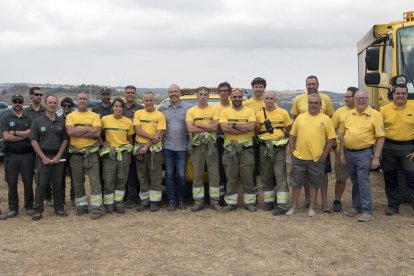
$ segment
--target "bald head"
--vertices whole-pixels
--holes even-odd
[[[268,111],[272,111],[276,107],[275,105],[277,97],[276,92],[272,91],[266,91],[264,94],[264,100],[266,108]]]

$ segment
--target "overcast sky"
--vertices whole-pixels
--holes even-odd
[[[73,0],[69,1],[49,0],[1,0],[0,5],[0,82],[21,82],[75,84],[125,85],[132,84],[138,87],[166,87],[173,82],[183,87],[191,87],[203,85],[214,86],[223,81],[228,81],[234,86],[249,88],[251,80],[258,75],[267,79],[269,89],[283,90],[288,89],[303,89],[306,76],[312,74],[319,76],[320,90],[343,92],[349,85],[357,85],[357,66],[356,43],[375,24],[401,20],[403,11],[414,10],[411,0],[292,0],[288,1],[274,0],[135,0],[94,0]]]

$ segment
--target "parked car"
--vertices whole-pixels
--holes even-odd
[[[0,129],[1,127],[1,123],[2,119],[7,112],[11,110],[11,106],[10,108],[7,104],[8,103],[0,102]],[[4,157],[4,142],[1,130],[0,133],[0,159],[3,159]]]

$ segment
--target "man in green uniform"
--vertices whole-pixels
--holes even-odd
[[[29,137],[34,150],[37,154],[35,162],[35,173],[37,187],[36,187],[34,207],[35,212],[32,217],[33,221],[42,219],[43,205],[46,189],[50,182],[52,183],[53,199],[55,211],[56,215],[63,217],[67,216],[64,207],[63,189],[62,176],[64,173],[64,160],[61,159],[68,144],[68,137],[65,128],[65,120],[57,116],[55,112],[57,107],[58,101],[55,96],[48,96],[45,98],[46,110],[45,114],[40,116],[33,121]]]
[[[11,100],[12,104],[12,110],[2,118],[1,129],[4,141],[5,141],[5,152],[6,154],[4,163],[5,171],[5,179],[8,185],[8,198],[9,212],[0,216],[1,220],[14,217],[18,214],[19,210],[18,183],[18,174],[20,173],[22,181],[24,185],[24,206],[28,215],[33,215],[33,176],[34,156],[32,147],[29,138],[31,122],[32,122],[31,118],[24,114],[22,110],[24,98],[20,93],[12,96]]]
[[[135,208],[138,201],[139,186],[137,173],[136,170],[136,162],[135,158],[131,158],[131,161],[129,167],[129,171],[126,186],[126,190],[124,199],[126,200],[125,205],[126,208]],[[125,101],[126,108],[125,106],[124,116],[132,120],[133,120],[135,112],[144,108],[144,106],[140,104],[136,103],[136,87],[131,85],[127,85],[124,90],[124,95],[126,102]],[[135,135],[133,135],[133,140],[135,140]]]

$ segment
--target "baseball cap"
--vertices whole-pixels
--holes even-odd
[[[23,103],[24,101],[24,97],[20,94],[16,94],[12,95],[11,101],[14,101],[16,99],[20,99]]]
[[[106,88],[104,88],[100,90],[100,94],[105,94],[103,93],[111,94],[111,93],[110,89]]]

